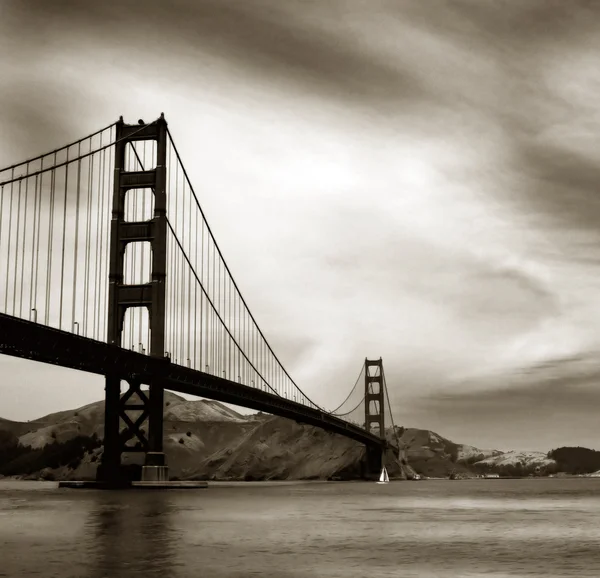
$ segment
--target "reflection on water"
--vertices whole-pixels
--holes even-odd
[[[140,569],[144,569],[144,577],[160,576],[166,578],[174,575],[171,571],[174,566],[174,542],[170,526],[172,507],[168,495],[162,492],[116,492],[114,493],[102,493],[94,498],[105,498],[95,508],[90,509],[86,523],[87,532],[94,536],[95,546],[94,578],[108,578],[114,576],[139,577]]]
[[[501,480],[402,482],[382,486],[370,483],[214,486],[204,491],[127,491],[59,490],[49,483],[0,482],[0,576],[34,576],[69,578],[156,576],[168,578],[207,577],[368,577],[391,576],[414,577],[532,577],[600,576],[600,479]]]

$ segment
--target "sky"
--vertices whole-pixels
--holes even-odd
[[[146,1],[2,0],[0,7],[0,161],[1,167],[58,147],[123,117],[129,123],[165,116],[218,243],[254,315],[281,361],[308,396],[328,407],[336,407],[353,384],[364,358],[383,358],[396,424],[433,430],[454,441],[483,447],[547,450],[564,444],[600,448],[596,427],[600,398],[600,194],[600,134],[599,1],[583,0],[382,0],[262,1],[206,0]],[[3,357],[0,361],[0,416],[22,420],[101,399],[103,382],[88,375]]]

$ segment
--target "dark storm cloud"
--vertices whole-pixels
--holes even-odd
[[[411,5],[423,15],[423,24],[434,21],[438,26],[444,22],[442,17],[452,16],[455,20],[450,27],[459,27],[458,21],[463,21],[462,26],[472,26],[473,33],[488,36],[510,38],[514,41],[523,42],[527,48],[537,41],[549,41],[556,42],[558,36],[562,36],[566,33],[580,36],[582,32],[594,30],[593,17],[600,17],[600,4],[595,0],[576,0],[572,2],[565,2],[561,0],[503,0],[445,0],[436,4],[435,9],[429,8],[426,3],[399,3],[399,6]],[[439,9],[441,4],[445,5],[446,11]],[[441,16],[436,18],[435,11]]]
[[[283,3],[272,0],[242,2],[231,0],[177,0],[173,2],[116,0],[91,3],[74,0],[25,0],[7,3],[5,23],[21,32],[10,48],[14,59],[25,67],[41,56],[68,47],[77,52],[78,45],[113,51],[114,64],[151,75],[160,75],[165,66],[201,86],[202,68],[197,65],[206,58],[214,58],[272,83],[307,91],[314,91],[350,106],[357,104],[381,113],[419,113],[430,103],[450,109],[464,101],[488,114],[508,115],[510,122],[518,122],[520,103],[511,103],[514,65],[531,59],[547,43],[563,44],[591,29],[600,16],[600,5],[583,2],[562,3],[537,1],[497,2],[461,1],[432,3],[375,1],[366,6],[355,1],[323,3],[294,1]],[[434,39],[441,39],[479,54],[488,54],[496,75],[507,78],[504,93],[496,96],[501,105],[483,100],[478,95],[478,87],[463,86],[460,94],[445,90],[427,79],[427,57],[406,33],[416,31]],[[41,105],[31,115],[19,114],[20,127],[29,119],[60,133],[62,115],[51,107]],[[1,99],[4,111],[19,107],[24,92],[36,90],[29,80]],[[396,35],[388,53],[377,52],[378,31],[384,23],[391,26],[382,36]],[[40,99],[64,104],[66,93],[57,98],[41,91]]]
[[[545,411],[550,408],[557,412],[568,408],[572,411],[584,411],[592,407],[598,407],[600,403],[600,388],[595,386],[600,380],[600,357],[596,352],[585,355],[578,355],[564,358],[552,359],[499,376],[483,379],[479,385],[489,387],[483,390],[469,391],[462,389],[460,383],[455,384],[456,392],[440,394],[433,398],[423,400],[418,403],[421,407],[443,411],[460,408],[460,413],[481,412],[492,414],[506,412],[507,416],[517,413],[525,414],[541,409]]]
[[[425,96],[413,75],[393,62],[375,59],[368,46],[348,33],[338,33],[335,29],[336,19],[344,17],[344,7],[340,3],[339,10],[327,11],[320,8],[318,3],[291,2],[283,5],[275,0],[249,3],[223,0],[182,0],[171,2],[153,1],[111,0],[95,3],[84,3],[73,0],[59,0],[50,4],[43,1],[27,1],[15,3],[14,8],[19,23],[30,23],[25,33],[37,34],[40,28],[57,43],[82,41],[120,47],[123,64],[136,59],[139,51],[147,50],[157,60],[168,59],[173,69],[178,67],[177,58],[199,58],[206,52],[253,70],[257,74],[267,74],[275,83],[280,76],[286,82],[297,78],[306,85],[312,84],[345,100],[362,99],[383,101],[421,98]],[[192,66],[188,72],[192,78],[195,72]]]
[[[154,1],[110,0],[99,2],[21,0],[4,4],[0,30],[6,38],[3,52],[22,73],[18,78],[10,78],[0,93],[2,123],[10,133],[16,135],[10,163],[30,155],[32,134],[38,143],[40,152],[77,137],[73,125],[84,125],[84,112],[76,119],[77,112],[65,104],[72,101],[73,81],[63,83],[64,72],[58,64],[61,52],[93,49],[97,66],[106,61],[102,54],[110,53],[112,66],[128,69],[135,75],[140,73],[170,81],[176,77],[188,87],[195,87],[201,100],[203,67],[208,62],[220,61],[222,66],[240,70],[240,91],[246,74],[302,92],[316,92],[343,103],[376,108],[418,105],[430,97],[410,69],[397,61],[375,57],[364,40],[354,39],[351,32],[336,31],[336,25],[345,13],[343,3],[328,10],[315,3],[293,2],[285,5],[275,0],[249,3],[223,0],[182,0],[171,2]],[[113,95],[98,94],[94,97],[102,102]],[[46,63],[41,71],[34,67],[41,62]],[[86,73],[95,74],[92,62]],[[87,79],[82,76],[77,81],[84,83]],[[84,127],[89,132],[98,127]],[[16,29],[20,34],[9,35]]]
[[[586,355],[550,360],[519,371],[512,374],[508,372],[478,383],[479,389],[475,391],[466,391],[458,383],[454,394],[449,387],[444,394],[440,392],[411,404],[411,412],[404,418],[405,422],[435,429],[443,429],[443,434],[454,440],[482,447],[493,447],[504,450],[517,449],[533,449],[543,451],[566,445],[582,445],[598,449],[600,445],[597,434],[597,409],[600,404],[600,358],[595,351]]]
[[[533,213],[541,214],[559,227],[597,230],[600,222],[600,198],[598,194],[600,179],[600,165],[591,153],[587,155],[557,145],[545,143],[527,144],[523,143],[518,150],[522,174],[524,174],[527,194],[521,201]]]

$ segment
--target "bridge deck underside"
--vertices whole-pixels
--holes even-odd
[[[113,376],[123,379],[134,378],[147,385],[156,385],[172,391],[208,398],[269,413],[319,427],[325,430],[345,436],[373,447],[381,447],[382,441],[377,437],[352,424],[324,412],[254,388],[175,364],[166,359],[152,357],[11,316],[0,314],[0,353],[20,358],[33,360],[100,375]]]

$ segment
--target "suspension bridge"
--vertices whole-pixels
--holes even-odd
[[[209,226],[163,115],[152,123],[125,124],[123,119],[79,140],[45,154],[0,170],[0,353],[105,376],[104,450],[97,479],[116,486],[125,482],[121,459],[124,452],[143,452],[146,456],[141,478],[150,481],[168,481],[168,467],[163,450],[163,398],[165,389],[212,399],[278,415],[340,434],[365,444],[370,467],[379,469],[385,449],[394,445],[385,436],[386,408],[393,426],[382,360],[364,360],[358,379],[340,406],[329,411],[308,397],[287,372],[260,329],[230,271]]]

